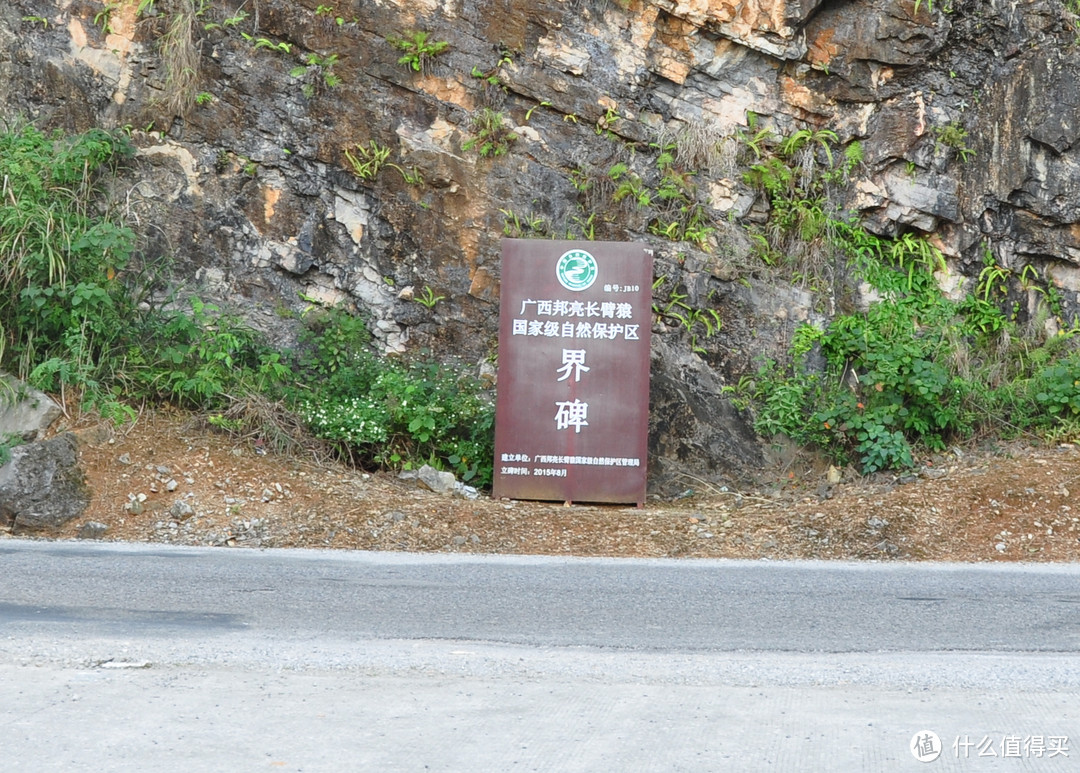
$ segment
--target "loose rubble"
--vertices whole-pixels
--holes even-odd
[[[970,449],[927,459],[910,475],[881,475],[865,478],[806,457],[762,478],[757,486],[686,489],[676,500],[651,498],[645,507],[503,501],[475,492],[471,498],[459,480],[438,494],[423,487],[418,474],[374,473],[257,453],[254,448],[181,416],[146,416],[133,428],[106,434],[86,432],[79,455],[93,495],[86,514],[48,536],[222,547],[288,547],[521,554],[809,559],[999,561],[1080,561],[1080,512],[1070,497],[1080,478],[1080,450],[1075,446],[1007,446],[994,449]]]

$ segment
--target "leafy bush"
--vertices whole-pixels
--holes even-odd
[[[871,305],[866,313],[837,316],[825,332],[799,330],[793,342],[791,363],[783,368],[771,362],[759,371],[753,392],[756,430],[763,435],[783,432],[800,443],[820,447],[839,463],[857,462],[864,473],[912,466],[917,446],[930,451],[943,450],[948,442],[982,431],[1005,433],[1052,430],[1062,420],[1080,419],[1080,354],[1069,354],[1065,337],[1052,338],[1041,345],[1015,337],[1015,326],[984,293],[956,303],[942,296],[931,273],[942,265],[940,254],[923,240],[911,236],[887,241],[847,224],[834,230],[858,269],[887,299]],[[822,373],[807,372],[801,357],[817,342],[828,365]]]
[[[278,352],[271,350],[258,333],[237,316],[225,314],[217,307],[192,296],[190,314],[181,311],[159,312],[146,319],[138,337],[127,352],[126,376],[133,395],[171,401],[188,408],[218,408],[231,397],[237,397],[247,392],[272,393],[290,380],[292,374]]]
[[[0,204],[0,333],[5,338],[0,347],[0,364],[28,378],[40,363],[53,360],[52,372],[66,371],[76,386],[96,388],[93,376],[117,347],[124,327],[120,322],[133,308],[130,296],[120,279],[134,248],[135,234],[106,208],[97,206],[101,176],[133,152],[124,138],[96,129],[70,138],[57,134],[48,136],[28,123],[0,132],[0,180],[4,181]]]
[[[1074,420],[1080,418],[1080,354],[1074,354],[1040,371],[1034,379],[1035,392],[1035,401],[1050,415],[1041,422],[1046,424],[1058,421]]]
[[[479,485],[489,485],[492,477],[494,411],[477,380],[461,370],[430,361],[403,363],[379,358],[369,349],[367,329],[362,320],[341,310],[325,310],[308,317],[297,366],[301,382],[312,386],[292,393],[298,410],[316,435],[335,444],[341,454],[361,464],[412,467],[425,463],[455,471],[463,480]]]

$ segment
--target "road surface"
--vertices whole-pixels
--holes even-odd
[[[12,771],[353,771],[679,771],[1080,770],[1080,566],[807,563],[581,559],[205,549],[4,540],[0,543],[0,757]]]

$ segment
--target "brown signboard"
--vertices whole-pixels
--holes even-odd
[[[644,504],[646,485],[651,314],[652,251],[640,243],[504,239],[502,245],[499,354],[493,495],[506,498]]]

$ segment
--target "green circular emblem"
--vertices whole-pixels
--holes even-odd
[[[557,263],[556,274],[561,285],[570,291],[582,291],[590,287],[596,279],[598,272],[597,262],[591,254],[584,250],[574,249],[563,254]]]

